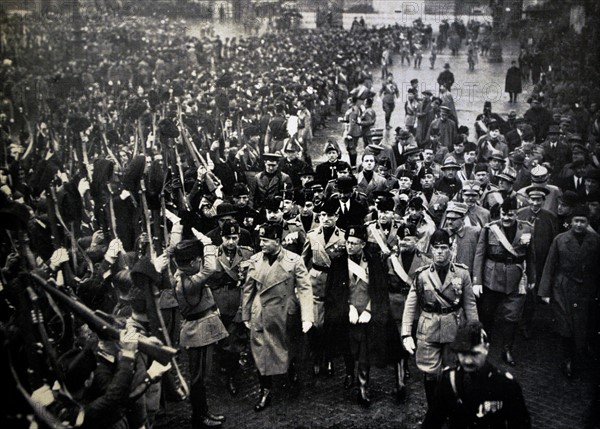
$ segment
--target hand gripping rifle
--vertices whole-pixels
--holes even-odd
[[[148,291],[149,295],[147,301],[152,310],[149,314],[149,321],[153,330],[158,330],[162,341],[169,347],[172,347],[164,319],[159,304],[160,292],[155,282],[149,281],[150,288]],[[149,253],[152,261],[156,260],[156,252],[154,246],[154,241],[152,235],[150,213],[147,202],[145,181],[142,177],[140,180],[140,198],[145,219],[146,232],[149,238]],[[189,388],[182,374],[174,356],[171,360],[173,368],[176,372],[177,378],[185,394],[187,398],[189,394]]]
[[[120,331],[106,320],[80,302],[77,298],[58,289],[53,281],[48,281],[33,272],[29,275],[51,296],[58,302],[71,311],[78,317],[84,321],[87,325],[103,339],[119,341],[120,337]],[[140,335],[138,342],[140,351],[148,356],[164,365],[170,362],[173,357],[177,354],[177,350],[171,347],[157,344],[151,341],[146,336]]]

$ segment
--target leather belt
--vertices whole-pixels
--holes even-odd
[[[521,257],[517,258],[513,256],[497,256],[491,255],[487,258],[494,262],[500,263],[511,264],[520,264],[524,262],[525,261],[525,257]]]
[[[192,315],[183,316],[183,319],[187,321],[193,321],[198,320],[204,317],[213,312],[217,309],[216,305],[214,305],[198,313],[190,314]]]
[[[312,264],[312,268],[318,271],[324,272],[328,272],[330,268],[329,267]]]
[[[449,314],[457,311],[462,307],[458,306],[452,306],[450,307],[446,307],[442,308],[440,307],[435,309],[430,307],[423,308],[423,311],[428,312],[426,313],[441,314]]]

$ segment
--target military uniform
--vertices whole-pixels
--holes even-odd
[[[334,258],[339,251],[345,247],[344,231],[335,226],[332,234],[326,243],[322,225],[319,227],[308,232],[302,252],[302,256],[309,271],[313,292],[314,309],[315,311],[314,326],[318,328],[322,326],[323,322],[324,313],[323,301],[325,294],[325,285],[332,258]]]
[[[311,343],[310,345],[315,364],[315,374],[322,364],[324,348],[322,330],[324,322],[325,312],[324,307],[325,291],[327,276],[331,266],[332,259],[339,256],[340,252],[344,252],[345,246],[344,231],[335,226],[327,242],[325,240],[324,228],[320,226],[315,229],[308,232],[302,253],[302,257],[309,271],[310,280],[312,285],[314,316],[314,325],[310,337]]]
[[[433,220],[436,224],[440,225],[447,206],[450,199],[447,195],[436,190],[430,195],[432,196],[428,200],[423,192],[419,192],[415,195],[422,199],[425,207],[432,216]]]
[[[390,250],[395,247],[397,247],[398,235],[398,231],[401,226],[400,223],[392,220],[389,225],[381,225],[377,220],[373,220],[366,223],[367,231],[368,235],[367,242],[370,243],[371,247],[375,249],[379,252],[383,252],[379,244],[378,239],[382,241],[387,246],[386,250]]]
[[[284,190],[293,190],[293,185],[290,176],[285,173],[278,171],[272,175],[267,174],[267,173],[263,171],[258,173],[250,184],[250,198],[255,209],[261,209],[266,199],[270,197],[270,196],[281,195]]]
[[[533,225],[526,221],[516,220],[516,234],[510,243],[514,251],[514,255],[505,247],[494,230],[504,231],[502,227],[501,221],[493,221],[483,228],[478,241],[473,268],[473,284],[483,285],[483,293],[480,304],[480,310],[485,328],[490,332],[494,323],[496,311],[500,305],[502,312],[501,336],[504,341],[504,351],[511,351],[516,325],[520,320],[526,296],[526,285],[536,281],[536,270],[533,237]]]
[[[453,341],[462,318],[469,320],[478,319],[478,314],[470,277],[467,266],[450,262],[444,282],[442,284],[434,264],[422,267],[415,272],[415,277],[407,298],[402,319],[402,337],[412,336],[413,322],[419,306],[421,313],[417,327],[417,340],[416,361],[418,368],[427,374],[437,375],[441,373],[443,367],[442,363],[447,353],[447,345]]]
[[[236,322],[242,322],[239,313],[241,302],[241,285],[244,280],[248,264],[247,262],[254,253],[252,247],[242,246],[238,246],[231,255],[228,255],[225,248],[221,244],[217,251],[217,261],[216,270],[207,281],[207,286],[211,289],[216,305],[220,312],[221,317],[230,334],[230,339],[236,341],[231,336],[235,319],[240,319]],[[237,352],[241,351],[242,345],[238,343],[226,345],[226,349]]]
[[[180,334],[180,345],[188,353],[191,379],[190,392],[190,399],[192,407],[192,422],[195,424],[208,414],[208,410],[206,390],[204,380],[209,373],[210,369],[206,362],[211,362],[212,345],[228,336],[227,330],[221,321],[217,312],[217,307],[211,291],[207,286],[207,281],[216,270],[216,247],[212,246],[204,246],[203,263],[200,272],[195,272],[189,267],[183,267],[178,269],[175,274],[176,282],[175,293],[183,319]],[[177,259],[177,247],[175,251]]]
[[[498,369],[487,362],[481,369],[471,373],[465,372],[461,367],[444,370],[441,382],[423,423],[423,429],[441,429],[448,419],[450,429],[500,428],[517,429],[527,429],[531,427],[530,417],[519,385],[510,373]]]

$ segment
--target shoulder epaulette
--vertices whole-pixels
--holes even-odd
[[[415,274],[422,272],[430,268],[431,265],[424,265],[420,267],[415,270]]]
[[[461,263],[456,263],[455,261],[454,266],[464,269],[468,271],[469,269],[470,268],[466,265]]]
[[[239,246],[240,249],[243,250],[254,252],[254,249],[252,247],[248,246]]]

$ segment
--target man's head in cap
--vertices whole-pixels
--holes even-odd
[[[271,153],[266,153],[262,155],[264,156],[263,157],[265,168],[265,172],[268,174],[273,174],[277,171],[279,163],[281,156],[277,154]]]
[[[236,249],[239,242],[240,236],[240,227],[237,221],[228,219],[222,223],[220,227],[223,246],[226,250],[232,251]]]
[[[537,165],[531,169],[531,182],[540,185],[544,185],[547,183],[550,174],[547,168],[541,165]]]
[[[446,212],[446,227],[453,233],[459,232],[463,228],[464,224],[464,220],[468,210],[468,206],[466,203],[456,202],[450,202],[447,207]]]
[[[417,226],[414,224],[408,223],[404,223],[399,226],[398,231],[398,246],[401,253],[414,253],[417,249],[418,237]]]
[[[398,178],[399,188],[401,191],[410,190],[413,184],[413,175],[412,171],[404,169],[400,169],[396,174],[397,180]]]
[[[476,372],[484,367],[489,351],[489,343],[487,335],[483,328],[483,324],[476,320],[470,320],[464,322],[459,326],[454,340],[451,344],[451,348],[457,355],[461,368],[466,372],[471,373]]]
[[[250,193],[249,189],[247,185],[243,183],[236,183],[233,188],[232,194],[234,206],[239,209],[248,206]]]
[[[390,159],[387,157],[381,157],[377,162],[378,166],[377,167],[377,171],[383,176],[387,178],[390,175],[392,166],[391,163]]]
[[[436,178],[433,171],[430,167],[424,167],[419,170],[418,177],[419,178],[422,190],[429,190],[433,188],[435,184]]]
[[[456,178],[457,173],[461,167],[453,156],[448,156],[444,161],[441,168],[444,174],[447,179],[452,179]]]
[[[537,213],[541,210],[546,198],[550,191],[547,187],[539,185],[532,185],[525,190],[529,198],[529,202],[531,209],[533,213]]]
[[[344,161],[341,161],[336,164],[337,178],[346,177],[351,177],[351,165]]]
[[[442,229],[438,229],[431,235],[430,242],[430,246],[432,250],[433,256],[433,261],[436,266],[446,266],[450,262],[451,258],[450,237],[448,231]]]
[[[511,227],[514,225],[517,219],[518,203],[517,199],[514,195],[505,199],[500,206],[501,223],[504,228]]]
[[[336,180],[337,188],[341,202],[347,202],[351,196],[354,191],[354,186],[356,186],[356,179],[351,176],[346,177],[340,177]]]
[[[280,223],[283,219],[282,201],[282,197],[273,197],[267,199],[264,204],[265,214],[267,222],[276,222]]]
[[[443,122],[445,122],[448,118],[451,113],[451,109],[449,107],[441,105],[439,110],[440,116],[440,120]]]
[[[197,272],[200,268],[204,250],[204,246],[200,240],[193,238],[195,239],[181,240],[175,247],[173,255],[176,263],[180,268],[190,268]]]
[[[335,227],[337,221],[339,216],[340,205],[338,199],[333,197],[326,200],[325,201],[320,209],[319,216],[319,222],[324,228],[329,229]]]
[[[468,141],[464,144],[464,158],[465,164],[473,164],[476,162],[477,156],[477,147],[475,143]]]
[[[263,253],[267,255],[276,255],[281,249],[281,242],[283,235],[283,228],[280,222],[267,222],[259,226],[259,244]]]
[[[489,164],[491,169],[495,171],[503,169],[505,167],[506,161],[502,152],[497,150],[492,150],[492,151],[489,158]]]
[[[480,193],[481,187],[478,181],[468,181],[463,184],[462,194],[464,202],[466,203],[467,207],[471,207],[476,206],[478,202],[480,197]]]
[[[586,197],[586,201],[589,211],[589,215],[591,219],[596,219],[600,218],[600,191],[594,191],[589,193]]]
[[[556,143],[558,140],[560,136],[560,130],[559,126],[555,125],[551,125],[548,130],[547,137],[548,141],[552,143]]]
[[[215,218],[216,218],[220,228],[226,220],[231,220],[235,219],[237,212],[233,204],[224,202],[217,206]]]
[[[346,249],[349,256],[361,255],[367,241],[367,230],[365,226],[361,224],[358,225],[352,225],[347,228],[345,236],[346,242]]]
[[[329,162],[334,162],[338,160],[339,158],[339,147],[337,143],[332,139],[328,139],[328,140],[325,146],[324,151],[326,155]]]
[[[558,203],[557,212],[558,216],[569,216],[572,212],[573,208],[577,205],[581,203],[581,198],[575,191],[567,190],[558,198]]]
[[[584,204],[579,204],[573,208],[571,215],[571,230],[574,234],[578,235],[582,235],[588,230],[590,215],[590,210],[588,205]]]
[[[584,178],[584,183],[585,189],[587,194],[598,191],[600,190],[600,169],[591,167],[589,167],[585,172],[583,176]]]
[[[406,211],[410,220],[414,222],[417,222],[421,220],[423,216],[423,212],[425,208],[423,202],[422,198],[418,196],[414,196],[409,200]]]
[[[515,169],[511,167],[506,167],[502,172],[497,175],[498,181],[498,186],[500,190],[506,192],[511,191],[514,183],[516,179],[517,174]]]
[[[378,222],[382,225],[390,225],[394,218],[394,214],[395,202],[393,198],[393,194],[386,192],[382,192],[376,199],[376,207],[378,215]]]
[[[473,172],[476,181],[483,187],[487,186],[489,182],[489,168],[488,164],[484,163],[479,163],[475,165]]]
[[[297,159],[299,154],[302,150],[302,148],[297,141],[293,138],[289,138],[284,142],[283,149],[283,153],[286,159],[290,161]]]

